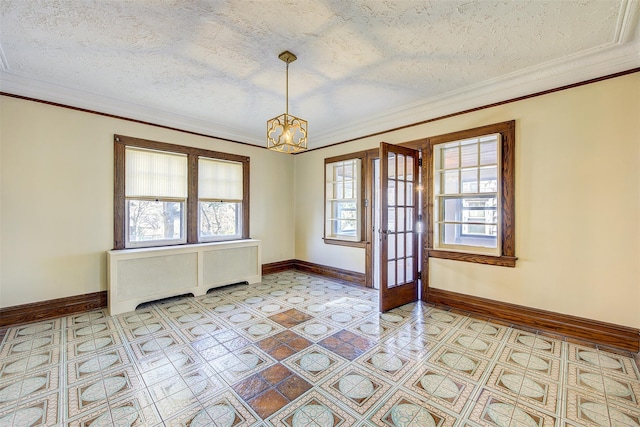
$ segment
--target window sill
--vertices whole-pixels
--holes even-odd
[[[455,252],[430,249],[428,251],[428,256],[432,258],[446,259],[467,262],[498,266],[507,267],[515,267],[516,263],[517,257],[503,256],[494,256],[478,254]]]
[[[325,244],[329,244],[336,245],[354,247],[359,247],[363,248],[367,246],[367,242],[363,241],[354,241],[335,239],[327,238],[323,238]]]

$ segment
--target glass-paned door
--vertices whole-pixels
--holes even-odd
[[[416,228],[418,213],[419,151],[381,142],[380,149],[380,239],[380,310],[385,311],[418,300],[418,234]]]

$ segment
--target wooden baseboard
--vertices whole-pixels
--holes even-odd
[[[291,269],[302,271],[327,277],[339,281],[362,286],[365,286],[365,274],[356,272],[309,262],[295,259],[291,259],[262,265],[262,275],[270,274]]]
[[[296,260],[294,259],[280,261],[266,264],[262,264],[262,275],[274,274],[280,272],[291,269],[295,269]]]
[[[107,291],[100,291],[92,293],[38,302],[15,306],[4,308],[0,308],[0,327],[11,326],[24,323],[39,321],[62,316],[103,308],[107,306]]]
[[[429,288],[427,302],[462,310],[475,314],[508,322],[512,324],[560,334],[566,336],[626,350],[636,353],[640,351],[640,330],[633,328],[562,314],[458,293],[439,289]]]
[[[323,276],[339,281],[362,286],[365,286],[365,274],[333,267],[326,266],[305,261],[295,260],[295,269],[298,270]]]

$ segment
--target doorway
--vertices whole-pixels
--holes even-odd
[[[380,291],[380,310],[385,311],[418,300],[422,281],[420,275],[422,261],[421,257],[423,242],[419,221],[422,212],[420,152],[411,148],[381,143],[378,157],[371,159],[369,165],[372,170],[370,195],[371,201],[368,215],[371,219],[370,236],[370,254],[372,274],[372,286]]]

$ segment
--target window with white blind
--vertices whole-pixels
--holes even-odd
[[[237,238],[241,236],[242,215],[243,183],[242,163],[218,160],[200,157],[198,161],[199,222],[199,240],[204,241]]]
[[[183,244],[249,238],[249,207],[248,203],[249,161],[248,157],[123,136],[114,135],[115,180],[114,215],[114,249]]]
[[[333,161],[329,159],[325,159],[325,241],[340,241],[359,242],[363,239],[361,229],[363,212],[362,205],[362,158],[349,158],[341,160]]]
[[[126,229],[126,247],[153,246],[186,243],[186,222],[185,217],[187,194],[187,156],[182,154],[170,153],[130,147],[125,147],[125,165]]]

